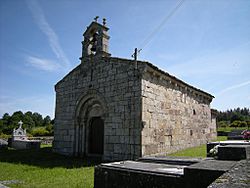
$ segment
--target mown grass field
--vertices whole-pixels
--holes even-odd
[[[5,186],[11,187],[28,188],[79,188],[92,188],[94,183],[94,163],[90,163],[83,159],[63,156],[53,153],[52,152],[51,146],[45,147],[44,146],[39,150],[16,150],[12,149],[0,150],[0,182],[8,180],[16,180],[20,183],[9,184]],[[188,149],[169,155],[172,156],[200,157],[206,157],[206,145]],[[225,140],[227,137],[218,137],[218,140]]]
[[[82,159],[67,157],[52,153],[51,147],[43,147],[39,151],[33,150],[15,150],[11,149],[5,150],[0,150],[0,181],[12,180],[16,180],[21,183],[9,184],[4,184],[9,187],[32,188],[44,188],[42,187],[51,188],[49,187],[58,188],[68,187],[73,188],[82,187],[91,188],[93,187],[94,167],[94,163],[89,163]]]
[[[197,147],[190,148],[183,150],[180,151],[169,155],[168,156],[185,157],[190,157],[205,158],[206,156],[206,146],[205,144]],[[218,136],[217,139],[217,141],[222,141],[227,140],[227,137],[225,136]]]

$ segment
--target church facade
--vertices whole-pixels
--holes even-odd
[[[53,150],[58,153],[66,155],[83,156],[94,156],[102,158],[104,160],[116,160],[135,159],[142,156],[164,154],[174,152],[186,148],[200,145],[215,138],[216,136],[216,122],[214,114],[211,113],[210,104],[213,98],[212,95],[194,87],[165,72],[148,62],[131,60],[120,58],[112,57],[108,50],[109,42],[108,30],[105,18],[102,25],[96,21],[92,22],[83,35],[84,37],[82,52],[81,63],[61,80],[55,85],[56,99],[55,120]]]

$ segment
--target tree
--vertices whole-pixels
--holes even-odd
[[[238,113],[234,113],[231,118],[230,121],[233,122],[237,120],[243,121],[242,120],[244,119],[242,115]]]
[[[32,118],[31,116],[27,115],[25,115],[23,121],[24,125],[24,129],[25,127],[29,133],[30,131],[34,126],[35,128],[35,123]]]
[[[35,123],[35,126],[38,127],[42,126],[43,124],[43,120],[42,115],[36,112],[32,114],[32,118]]]
[[[237,109],[232,109],[224,111],[225,112],[219,111],[218,114],[217,119],[219,122],[222,121],[228,121],[232,123],[232,122],[237,120],[244,121],[250,120],[250,112],[249,108],[235,108]]]
[[[4,127],[3,121],[4,120],[0,119],[0,134],[4,133],[2,132]]]
[[[3,122],[3,124],[7,125],[8,124],[9,124],[10,119],[10,115],[7,113],[5,113],[2,118]]]
[[[23,123],[23,128],[28,130],[26,131],[30,133],[31,133],[34,128],[37,127],[38,129],[34,132],[41,132],[39,133],[40,135],[42,131],[43,132],[47,135],[53,135],[53,126],[54,120],[51,120],[50,116],[45,116],[47,117],[43,118],[42,115],[36,112],[32,113],[31,111],[26,111],[28,112],[24,113],[21,111],[15,111],[11,116],[7,113],[6,112],[0,120],[0,135],[1,133],[8,134],[12,134],[14,128],[18,128],[18,122],[21,120]],[[42,127],[43,125],[43,129],[39,129],[39,128]]]
[[[50,116],[47,115],[43,120],[43,126],[46,126],[51,124],[51,120]]]
[[[17,111],[13,113],[10,119],[10,123],[9,124],[15,127],[18,127],[18,122],[21,120],[23,120],[24,116],[23,112],[19,111]]]

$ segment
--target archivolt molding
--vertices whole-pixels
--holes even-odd
[[[94,110],[97,111],[100,107],[103,113],[101,115],[99,111],[99,116],[105,116],[107,113],[107,104],[103,96],[95,90],[89,90],[89,91],[80,97],[79,96],[79,100],[77,100],[76,106],[75,117],[77,120],[77,121],[81,120],[79,119],[84,113],[84,117],[85,116],[92,112],[92,115]]]

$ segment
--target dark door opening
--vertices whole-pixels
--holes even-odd
[[[104,124],[103,120],[99,117],[95,117],[90,120],[89,131],[89,153],[92,154],[103,154],[104,138]]]

